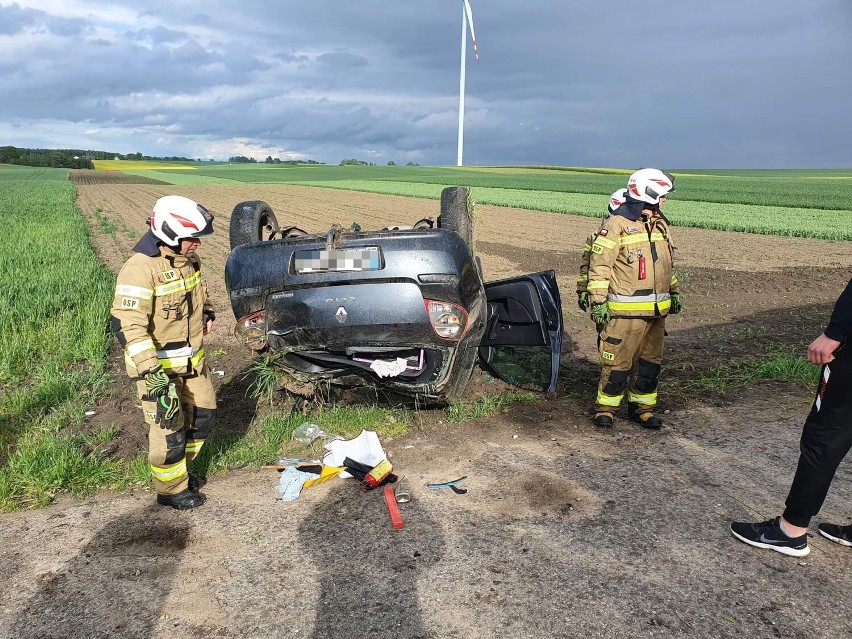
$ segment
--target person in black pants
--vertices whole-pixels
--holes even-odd
[[[808,348],[808,360],[813,364],[822,366],[817,396],[803,428],[798,465],[782,516],[763,522],[732,522],[731,531],[735,537],[752,546],[774,550],[784,554],[799,557],[808,555],[807,531],[810,520],[821,508],[839,464],[852,448],[852,345],[847,345],[847,340],[852,334],[852,280],[836,302],[828,327]],[[819,533],[833,542],[852,547],[852,526],[821,523],[818,527]]]

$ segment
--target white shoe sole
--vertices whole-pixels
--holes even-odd
[[[852,542],[847,541],[843,539],[836,537],[825,532],[821,529],[818,529],[818,532],[824,537],[832,541],[841,545],[848,546],[852,547]]]
[[[789,556],[798,557],[806,557],[810,552],[810,547],[805,545],[805,548],[799,549],[789,547],[777,546],[747,539],[731,530],[731,533],[738,539],[752,546],[764,549],[770,549]]]

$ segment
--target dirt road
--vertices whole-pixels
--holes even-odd
[[[242,469],[210,478],[205,506],[188,514],[156,509],[150,493],[101,494],[85,501],[64,498],[49,508],[0,516],[0,637],[478,637],[793,636],[836,637],[852,635],[852,616],[844,597],[852,587],[852,552],[817,536],[811,540],[812,554],[803,561],[751,548],[734,540],[727,529],[730,520],[768,517],[779,512],[795,467],[799,432],[810,401],[810,389],[771,383],[752,385],[741,395],[667,395],[667,386],[680,388],[718,363],[783,344],[801,344],[817,333],[850,273],[848,244],[675,229],[686,312],[672,320],[660,402],[669,412],[662,432],[647,432],[621,420],[613,431],[596,430],[587,413],[594,381],[594,332],[572,302],[578,248],[597,222],[584,218],[479,206],[478,247],[487,279],[548,268],[558,271],[566,317],[565,373],[557,397],[519,406],[507,413],[458,426],[440,425],[383,443],[398,471],[411,479],[415,499],[401,507],[406,527],[393,531],[380,494],[359,492],[355,483],[337,480],[308,489],[292,504],[276,500],[276,472]],[[294,220],[311,232],[357,220],[365,228],[410,222],[437,212],[435,202],[281,186],[173,187],[154,185],[80,186],[80,204],[96,229],[107,218],[118,230],[95,237],[104,262],[117,269],[144,228],[145,212],[159,195],[180,192],[212,208],[222,230],[236,201],[266,199],[277,212],[307,211]],[[218,383],[220,398],[241,402],[236,376],[249,360],[219,325],[208,349],[228,351],[216,361],[227,373]],[[202,245],[209,282],[228,325],[230,313],[220,276],[227,253],[227,233],[221,232]],[[851,522],[852,470],[848,461],[840,469],[819,521]],[[101,411],[121,424],[130,443],[140,439],[119,385],[112,404]],[[467,475],[467,494],[430,490],[423,484]],[[224,428],[234,428],[249,408],[224,412]]]

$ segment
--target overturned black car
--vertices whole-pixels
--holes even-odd
[[[553,271],[484,283],[479,259],[473,256],[473,214],[468,187],[450,187],[442,191],[440,216],[421,219],[412,226],[363,231],[356,223],[345,229],[336,225],[323,234],[310,234],[295,226],[281,226],[266,202],[249,201],[236,204],[230,222],[231,252],[226,264],[226,283],[236,321],[235,334],[254,351],[273,354],[272,362],[284,375],[286,389],[306,389],[321,383],[345,386],[370,385],[434,401],[449,401],[463,394],[476,362],[491,374],[515,385],[547,391],[556,390],[563,326],[559,293]]]

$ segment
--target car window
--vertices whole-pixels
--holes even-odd
[[[539,346],[497,346],[480,348],[480,359],[497,373],[499,377],[510,384],[524,388],[547,391],[551,383],[551,374],[552,352],[550,344]]]

